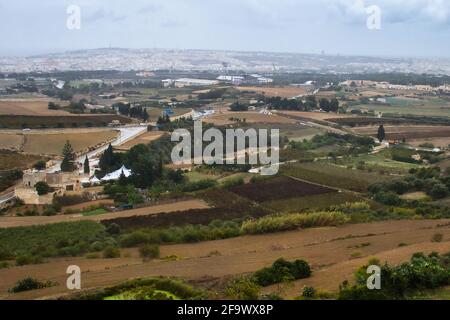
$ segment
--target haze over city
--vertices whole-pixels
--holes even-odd
[[[450,2],[425,0],[386,0],[374,1],[352,0],[258,0],[207,1],[203,0],[136,0],[132,1],[116,0],[112,1],[100,0],[48,0],[38,1],[0,1],[0,35],[3,41],[0,51],[1,56],[22,56],[107,47],[136,48],[201,49],[307,53],[320,53],[349,55],[414,57],[446,57],[450,46],[448,39],[450,35]],[[70,30],[66,27],[67,7],[77,5],[81,10],[81,30]],[[374,4],[381,9],[381,30],[369,30],[365,24],[368,16],[366,9]]]

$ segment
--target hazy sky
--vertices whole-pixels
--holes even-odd
[[[0,0],[0,55],[25,55],[104,47],[150,48],[207,49],[317,53],[323,51],[332,54],[411,56],[450,56],[450,0],[243,0],[6,0]],[[368,15],[365,8],[376,4],[381,10],[381,30],[368,30],[366,23]],[[70,30],[65,26],[69,16],[66,11],[70,5],[78,5],[81,10],[81,30]]]

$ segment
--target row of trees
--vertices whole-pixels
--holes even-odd
[[[132,106],[129,104],[122,103],[118,103],[113,105],[113,108],[117,109],[121,115],[129,117],[138,119],[142,119],[145,123],[149,120],[149,116],[146,108],[144,108],[140,106]]]
[[[329,100],[325,98],[321,98],[323,99],[320,99],[319,104],[321,109],[326,112],[337,112],[339,109],[339,101],[335,98]]]

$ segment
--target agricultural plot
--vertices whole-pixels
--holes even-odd
[[[309,91],[308,89],[296,87],[247,87],[241,86],[243,87],[235,87],[241,91],[247,91],[252,92],[270,97],[274,97],[279,96],[283,98],[293,98],[298,96],[307,94]]]
[[[25,155],[15,152],[3,150],[0,150],[0,171],[4,170],[23,169],[31,168],[36,162],[40,160],[44,160],[42,157],[34,155]]]
[[[449,220],[404,220],[402,221],[387,221],[368,224],[353,224],[327,228],[316,228],[261,235],[249,236],[190,244],[163,245],[160,249],[160,257],[177,257],[173,260],[158,259],[144,263],[137,249],[122,250],[124,255],[117,259],[89,259],[81,257],[74,257],[50,259],[42,265],[31,265],[0,270],[0,296],[13,299],[30,299],[67,293],[66,281],[68,276],[60,270],[66,270],[67,265],[78,265],[83,270],[91,270],[83,276],[83,289],[98,288],[134,278],[161,276],[178,277],[204,283],[206,279],[213,278],[217,287],[217,278],[224,279],[232,275],[247,274],[268,266],[280,257],[290,260],[301,258],[309,262],[314,272],[310,278],[293,282],[282,295],[287,298],[297,297],[305,285],[330,292],[337,292],[340,284],[345,280],[353,280],[353,274],[372,257],[376,257],[391,264],[398,264],[409,260],[414,253],[421,252],[428,254],[432,252],[448,253],[448,243],[431,243],[430,238],[437,232],[441,232],[446,240],[450,235],[449,229],[438,226],[447,224]],[[30,276],[43,280],[51,279],[59,284],[54,287],[11,295],[8,291],[19,280]],[[85,228],[81,232],[89,242],[91,235],[96,235],[96,229],[89,232]],[[267,293],[278,292],[276,287],[266,287]],[[357,251],[359,258],[352,258]],[[407,246],[398,247],[401,242]],[[211,255],[212,250],[218,254]]]
[[[60,155],[62,149],[67,140],[70,142],[75,152],[80,152],[96,146],[113,140],[118,136],[118,132],[113,130],[98,131],[98,130],[91,132],[87,131],[64,133],[66,132],[43,133],[36,133],[26,134],[24,138],[24,145],[22,149],[24,152],[32,154],[39,154]]]
[[[370,185],[379,182],[389,179],[389,177],[380,175],[376,173],[370,173],[359,170],[343,168],[326,162],[319,163],[291,164],[286,165],[281,168],[281,173],[285,175],[308,181],[330,187],[359,192],[365,192]]]
[[[386,134],[386,138],[391,140],[395,139],[400,140],[404,138],[408,141],[416,139],[437,138],[446,138],[450,137],[450,126],[425,126],[421,125],[413,126],[394,126],[388,125],[384,126]],[[378,130],[378,126],[366,126],[364,127],[353,128],[352,131],[358,134],[376,136]]]
[[[236,194],[256,202],[274,201],[277,200],[297,197],[308,196],[332,193],[336,191],[335,190],[328,188],[299,181],[285,177],[277,177],[275,178],[256,182],[233,187],[230,190]]]
[[[70,113],[60,110],[48,110],[48,102],[54,102],[58,104],[64,104],[63,102],[51,99],[45,98],[34,98],[32,99],[0,99],[0,115],[13,115],[36,116],[70,116]]]
[[[449,101],[437,98],[427,98],[422,100],[404,97],[394,97],[392,98],[387,98],[387,104],[363,104],[350,107],[349,110],[360,110],[373,111],[378,113],[406,115],[427,116],[431,116],[450,117],[450,105]]]
[[[347,203],[351,203],[361,201],[362,199],[351,193],[345,192],[333,192],[335,193],[330,193],[315,195],[291,198],[272,201],[261,202],[261,204],[280,213],[293,213],[306,211],[311,210],[322,210],[327,209],[333,206]]]
[[[332,119],[348,118],[350,116],[346,115],[342,115],[334,113],[316,112],[312,112],[292,111],[280,111],[279,113],[286,116],[301,120],[317,120],[324,121]]]
[[[89,127],[105,127],[112,122],[116,120],[123,124],[127,124],[132,122],[131,119],[116,115],[92,115],[48,116],[26,116],[20,115],[16,116],[10,115],[0,115],[0,128],[18,129],[29,128],[33,129],[44,128],[66,128]]]
[[[247,123],[274,124],[294,124],[297,122],[295,120],[282,117],[274,114],[270,115],[263,114],[256,112],[232,112],[229,111],[225,112],[217,113],[211,116],[204,119],[204,122],[213,124],[219,126],[234,124],[236,122],[235,119],[238,119]]]

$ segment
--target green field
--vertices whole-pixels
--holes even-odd
[[[336,188],[341,188],[345,190],[350,190],[360,192],[365,192],[370,185],[379,182],[386,181],[389,177],[380,175],[376,173],[371,173],[359,170],[343,168],[336,165],[325,162],[319,162],[315,163],[299,163],[286,165],[281,168],[281,173],[285,175],[319,184]]]
[[[81,221],[79,222],[62,223],[38,226],[12,228],[4,229],[0,229],[0,251],[16,257],[22,255],[36,255],[45,257],[78,255],[83,252],[89,252],[89,246],[95,242],[103,242],[106,238],[105,227],[100,223],[89,221]]]
[[[340,204],[356,202],[363,200],[352,193],[342,192],[340,192],[302,197],[286,199],[264,202],[261,204],[280,213],[289,213],[300,212],[310,210],[318,210],[327,209],[335,205],[340,205]]]
[[[362,165],[365,171],[371,171],[386,174],[407,174],[410,169],[420,167],[420,165],[416,164],[395,161],[391,159],[391,155],[389,150],[381,152],[377,154],[370,154],[362,155],[355,157],[351,157],[337,160],[337,163],[343,167],[352,166],[356,168]]]
[[[363,104],[349,107],[349,110],[365,110],[374,111],[377,113],[406,115],[431,116],[450,117],[450,102],[443,99],[431,97],[423,100],[403,98],[401,97],[395,97],[391,98],[387,98],[387,103],[390,105],[380,104]]]

